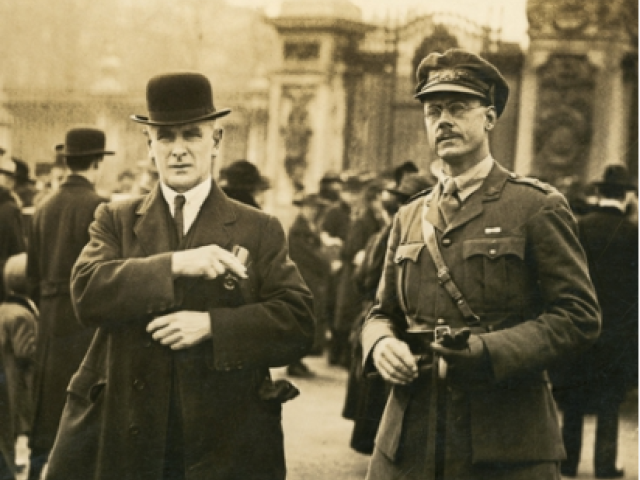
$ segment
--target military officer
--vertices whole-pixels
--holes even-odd
[[[584,255],[576,234],[576,224],[564,197],[552,187],[507,171],[491,156],[489,135],[506,106],[509,87],[497,68],[476,54],[453,48],[442,54],[433,52],[422,61],[417,71],[416,98],[422,102],[429,144],[443,162],[442,176],[434,189],[403,206],[395,217],[378,295],[362,332],[365,372],[376,371],[394,387],[382,419],[367,479],[559,479],[559,463],[565,453],[545,369],[570,354],[593,343],[599,334],[600,314]],[[452,331],[436,342],[434,327]],[[424,351],[413,348],[415,334],[423,338]]]

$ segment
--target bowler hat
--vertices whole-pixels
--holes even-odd
[[[221,173],[225,180],[227,188],[239,190],[267,190],[271,187],[269,179],[261,175],[257,167],[247,160],[237,160],[224,169]]]
[[[410,173],[405,175],[404,175],[399,185],[395,188],[387,189],[390,193],[406,198],[410,197],[434,185],[433,183],[426,175],[418,173]]]
[[[629,190],[635,190],[637,188],[629,174],[627,167],[621,164],[611,164],[606,166],[603,175],[602,180],[594,182],[593,184],[599,187],[620,187]]]
[[[230,113],[231,109],[215,110],[212,91],[209,80],[203,74],[184,72],[159,75],[154,77],[149,80],[146,93],[148,116],[134,115],[129,117],[136,122],[149,125],[161,126],[180,125],[213,119],[224,116]]]
[[[507,82],[495,66],[476,54],[460,49],[450,49],[442,53],[431,53],[421,61],[416,74],[418,83],[414,97],[422,101],[431,94],[441,92],[457,92],[476,96],[484,99],[494,106],[499,117],[501,115],[506,105],[509,93],[509,88]]]
[[[65,157],[78,157],[98,155],[113,155],[115,152],[105,150],[106,137],[103,131],[95,128],[87,127],[72,128],[67,132],[62,150],[59,153]]]

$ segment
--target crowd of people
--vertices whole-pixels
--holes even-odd
[[[228,164],[214,180],[212,163],[223,135],[215,120],[231,112],[214,108],[209,80],[198,74],[169,74],[151,78],[147,87],[147,114],[130,117],[144,126],[151,160],[119,174],[117,187],[107,199],[94,189],[107,151],[104,131],[90,127],[71,128],[56,150],[49,182],[37,186],[25,161],[0,153],[0,415],[0,480],[14,479],[17,471],[28,467],[28,480],[39,480],[47,464],[47,479],[128,478],[134,468],[146,479],[184,479],[187,471],[212,479],[285,478],[280,405],[298,394],[295,386],[285,380],[272,380],[268,369],[285,365],[288,377],[315,378],[304,356],[325,356],[329,365],[349,371],[342,416],[353,421],[350,448],[371,456],[368,478],[553,478],[578,475],[584,415],[598,415],[594,463],[597,478],[620,478],[625,473],[616,466],[619,408],[629,390],[637,387],[637,319],[638,265],[637,184],[622,164],[607,165],[601,178],[580,195],[565,196],[543,181],[510,173],[491,158],[488,134],[505,108],[509,87],[495,67],[474,54],[454,50],[427,56],[419,66],[416,99],[422,102],[430,144],[441,160],[425,171],[411,160],[380,173],[327,172],[316,186],[301,187],[292,202],[298,211],[288,231],[264,209],[263,198],[272,182],[245,158]],[[15,441],[27,435],[30,452],[29,465],[16,465]],[[564,414],[557,426],[551,394]]]

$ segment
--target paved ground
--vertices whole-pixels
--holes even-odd
[[[350,449],[349,444],[352,422],[341,418],[347,374],[343,369],[328,366],[324,358],[309,358],[304,361],[318,374],[312,379],[297,379],[293,380],[301,391],[300,397],[284,405],[284,424],[289,480],[363,480],[366,473],[368,457],[357,453]],[[631,480],[638,479],[638,396],[631,396],[624,407],[621,423],[618,460],[626,472],[625,478]],[[578,478],[582,480],[593,479],[592,469],[594,426],[593,418],[588,418],[585,428],[584,448]],[[23,462],[28,455],[28,451],[21,440],[19,448],[19,457]],[[274,371],[275,378],[285,376],[285,369],[278,369]],[[19,476],[17,480],[25,480],[26,472]]]

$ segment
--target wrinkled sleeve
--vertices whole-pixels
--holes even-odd
[[[111,324],[135,321],[152,314],[166,311],[175,305],[173,278],[171,270],[171,252],[136,258],[122,258],[122,237],[123,233],[114,218],[114,212],[108,204],[101,204],[96,211],[95,218],[89,228],[90,240],[81,253],[73,268],[71,278],[71,290],[75,311],[81,323],[87,326],[107,326]]]
[[[396,216],[391,231],[386,252],[382,274],[376,295],[375,302],[366,319],[361,337],[363,349],[363,359],[365,367],[365,373],[373,368],[370,358],[373,348],[382,338],[397,336],[399,332],[406,328],[406,321],[400,304],[398,300],[394,259],[396,249],[399,242],[401,225],[398,216]]]

